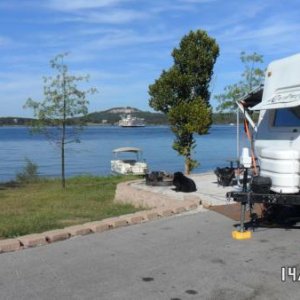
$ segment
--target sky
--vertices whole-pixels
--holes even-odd
[[[89,86],[97,88],[98,93],[90,97],[89,112],[99,111],[118,106],[129,106],[152,111],[148,104],[149,99],[148,88],[160,75],[163,69],[168,69],[173,63],[171,52],[179,43],[183,36],[198,29],[204,30],[219,43],[220,53],[215,66],[210,88],[212,106],[216,107],[215,95],[221,93],[226,85],[239,81],[243,66],[240,61],[241,50],[250,53],[256,52],[264,56],[264,68],[272,61],[300,52],[300,0],[250,0],[131,0],[0,0],[0,116],[13,116],[32,117],[32,111],[22,108],[29,97],[40,102],[43,98],[43,76],[48,76],[52,74],[49,61],[58,54],[70,52],[66,60],[70,73],[81,75],[90,74]]]

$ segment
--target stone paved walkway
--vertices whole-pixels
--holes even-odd
[[[227,187],[218,186],[216,176],[213,172],[208,172],[210,173],[194,174],[188,177],[192,178],[195,182],[197,187],[197,192],[188,193],[176,192],[173,190],[174,186],[161,187],[149,186],[145,185],[144,181],[138,181],[131,183],[131,187],[135,188],[135,189],[147,191],[178,200],[183,200],[189,198],[197,198],[201,201],[204,206],[221,205],[228,203],[226,199],[226,193],[236,188],[231,186]]]

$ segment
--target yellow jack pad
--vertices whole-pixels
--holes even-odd
[[[252,238],[252,232],[250,231],[246,231],[242,232],[238,231],[232,231],[232,238],[237,240],[241,240],[250,239]]]

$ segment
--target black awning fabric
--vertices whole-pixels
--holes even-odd
[[[246,108],[250,108],[258,104],[262,101],[263,89],[263,85],[260,86],[252,90],[251,92],[244,96],[240,99],[237,101],[239,102]]]

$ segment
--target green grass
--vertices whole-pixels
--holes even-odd
[[[108,177],[75,177],[67,180],[67,189],[63,190],[59,179],[51,179],[43,180],[21,186],[13,186],[2,184],[0,188],[0,239],[34,233],[42,232],[48,230],[62,228],[73,225],[134,212],[139,210],[130,205],[117,204],[113,202],[116,186],[120,182],[137,178],[135,177],[114,176]]]

